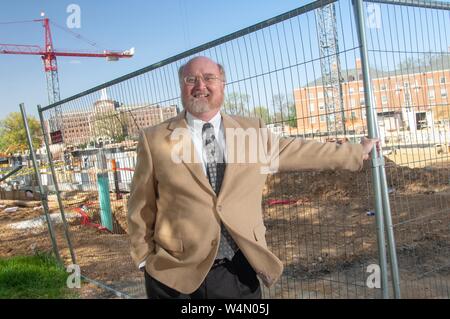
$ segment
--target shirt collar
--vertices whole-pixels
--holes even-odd
[[[203,132],[202,131],[203,126],[206,122],[193,116],[190,112],[186,111],[186,121],[189,128],[194,130],[194,132],[199,133]],[[208,123],[211,123],[213,126],[216,134],[217,136],[218,130],[219,131],[222,119],[221,113],[219,110],[214,117],[209,120]]]

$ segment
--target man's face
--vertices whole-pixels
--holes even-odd
[[[212,113],[218,111],[223,103],[224,97],[224,86],[223,77],[217,64],[211,60],[205,57],[198,57],[191,61],[183,68],[181,88],[181,97],[184,108],[192,114],[195,115],[211,112]],[[187,84],[184,80],[185,76],[195,77],[195,83]],[[205,81],[205,78],[213,78],[217,77],[221,80],[215,81]]]

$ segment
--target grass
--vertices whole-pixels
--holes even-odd
[[[48,254],[43,253],[39,253],[33,256],[21,256],[4,259],[0,259],[0,299],[50,299],[77,298],[76,292],[72,289],[67,288],[66,281],[69,274],[61,267],[57,263],[55,258]]]

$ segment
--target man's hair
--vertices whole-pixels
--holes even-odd
[[[195,58],[192,58],[187,62],[179,67],[178,72],[179,82],[181,86],[183,83],[183,71],[185,66]],[[226,82],[226,76],[224,67],[219,63],[216,62],[212,60],[212,61],[216,63],[219,69],[219,73],[220,73],[222,77],[224,82]]]

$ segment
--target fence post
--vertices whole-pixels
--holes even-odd
[[[112,216],[110,199],[109,180],[107,168],[107,164],[105,152],[102,145],[97,154],[97,162],[98,168],[97,179],[99,198],[101,213],[101,224],[112,232],[113,228]]]
[[[113,173],[115,190],[116,194],[116,200],[122,199],[122,195],[120,191],[119,184],[118,172],[117,167],[117,163],[115,159],[112,159],[111,162]]]
[[[380,257],[382,276],[382,280],[383,298],[389,298],[387,283],[387,268],[384,233],[384,227],[386,227],[386,231],[388,238],[388,245],[392,278],[392,282],[394,291],[394,298],[400,298],[400,288],[398,267],[396,250],[389,199],[386,175],[385,172],[384,160],[381,150],[380,153],[374,151],[372,154],[372,169],[373,183],[375,198],[376,213],[378,230],[378,244],[380,251]],[[368,129],[370,138],[379,138],[376,110],[373,106],[372,99],[373,95],[369,64],[368,52],[365,27],[365,23],[363,5],[363,0],[353,0],[354,9],[360,49],[362,71],[363,75],[364,95],[365,99]]]
[[[49,212],[48,201],[48,197],[42,185],[40,177],[40,173],[35,154],[31,136],[28,124],[24,103],[20,103],[20,108],[22,116],[26,134],[28,144],[31,157],[39,189],[41,201],[46,219],[49,233],[51,239],[53,251],[57,260],[59,264],[63,265],[59,252],[54,231]]]
[[[71,255],[72,263],[76,265],[76,257],[73,248],[65,216],[64,206],[61,197],[55,170],[54,167],[53,160],[49,145],[48,136],[44,125],[44,121],[42,113],[41,106],[37,105],[40,120],[41,128],[43,135],[45,147],[46,147],[47,157],[51,171],[51,173],[58,203],[63,224],[64,231],[69,250]]]
[[[369,72],[365,30],[365,21],[362,0],[353,0],[354,11],[356,23],[356,27],[358,32],[358,39],[360,48],[361,64],[363,76],[364,93],[366,108],[367,120],[367,124],[370,138],[378,138],[377,134],[376,125],[375,111],[372,106],[372,92],[371,81]],[[382,164],[382,159],[377,152],[373,151],[372,154],[372,170],[373,186],[375,201],[375,206],[377,230],[377,235],[379,259],[381,272],[381,286],[383,299],[389,299],[387,265],[384,229],[383,212],[383,207],[381,191],[381,184],[379,172],[379,168]]]

